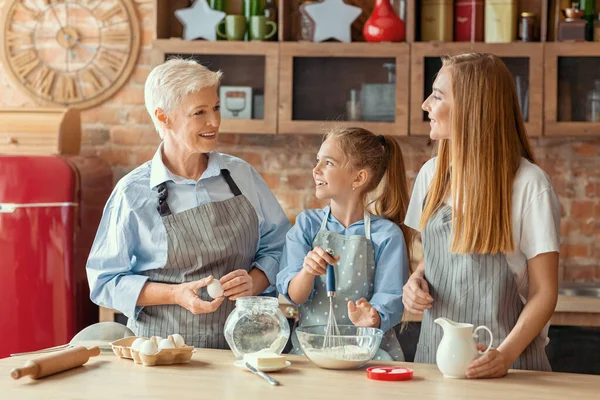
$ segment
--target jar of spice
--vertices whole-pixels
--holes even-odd
[[[485,42],[490,43],[508,43],[516,40],[517,26],[517,4],[516,0],[486,0],[485,7]]]
[[[535,41],[535,14],[530,12],[521,12],[520,28],[519,30],[520,34],[520,38],[522,42],[530,42]]]

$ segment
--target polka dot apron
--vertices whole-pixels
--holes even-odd
[[[326,230],[326,225],[330,211],[328,211],[313,242],[313,248],[318,246],[324,249],[332,249],[334,255],[340,256],[340,260],[334,265],[337,286],[335,298],[333,298],[335,318],[338,325],[353,325],[348,316],[347,302],[351,301],[355,302],[361,298],[370,300],[374,291],[374,279],[376,270],[373,246],[370,236],[370,215],[366,211],[364,216],[365,226],[365,236],[357,235],[347,236]],[[299,307],[299,326],[316,325],[326,325],[329,317],[328,315],[330,307],[326,289],[326,274],[315,278],[314,290],[311,298]],[[394,329],[390,328],[384,335],[380,348],[373,359],[384,360],[404,361],[404,357]],[[302,354],[295,332],[292,336],[293,348],[291,354]]]

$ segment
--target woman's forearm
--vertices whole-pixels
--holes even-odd
[[[294,303],[298,304],[302,304],[306,302],[311,294],[313,289],[315,276],[308,273],[303,269],[290,281],[288,292],[288,296]]]
[[[528,261],[529,283],[529,291],[526,305],[522,311],[515,326],[502,344],[498,347],[499,351],[505,354],[510,361],[514,361],[540,333],[552,316],[555,309],[558,295],[558,253],[544,253]]]
[[[254,268],[250,270],[249,274],[252,278],[252,295],[257,296],[264,292],[270,285],[270,283],[265,273],[258,268]]]
[[[138,298],[136,305],[139,306],[150,306],[157,305],[176,304],[175,297],[173,291],[175,285],[162,283],[151,282],[147,282],[142,289]]]

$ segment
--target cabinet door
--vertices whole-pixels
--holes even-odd
[[[545,51],[545,131],[547,135],[561,135],[565,136],[584,135],[596,135],[600,133],[600,43],[579,43],[575,46],[567,43],[547,43]]]
[[[206,66],[213,71],[223,71],[223,76],[219,90],[221,105],[221,122],[220,133],[226,133],[273,134],[277,132],[277,98],[278,76],[278,44],[265,42],[232,42],[186,41],[174,39],[155,41],[153,63],[157,65],[172,57],[180,57],[194,60]]]
[[[379,134],[400,135],[407,135],[408,107],[408,45],[401,43],[388,44],[358,43],[280,43],[280,51],[279,132],[290,134],[321,134],[333,126],[345,126],[358,125]]]
[[[411,47],[411,107],[410,130],[411,135],[428,135],[430,130],[427,114],[421,108],[423,102],[431,93],[435,76],[442,65],[441,56],[471,52],[490,53],[500,56],[513,75],[524,121],[529,136],[540,136],[542,132],[543,70],[543,44],[536,43],[491,44],[479,43],[414,43]]]

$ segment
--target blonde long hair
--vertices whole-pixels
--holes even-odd
[[[511,217],[513,184],[522,156],[535,163],[525,129],[512,76],[505,64],[495,55],[474,53],[442,57],[443,65],[451,74],[454,105],[451,111],[451,140],[441,140],[438,151],[437,167],[429,190],[420,222],[423,229],[427,222],[443,205],[449,194],[452,201],[453,231],[451,249],[453,253],[474,254],[487,254],[506,253],[514,251]]]
[[[402,230],[406,244],[409,262],[411,248],[415,232],[404,224],[407,208],[410,200],[403,157],[400,146],[392,137],[380,135],[378,136],[367,130],[359,127],[335,128],[325,134],[324,139],[336,138],[341,148],[348,157],[348,162],[351,167],[358,170],[365,169],[370,170],[370,176],[363,193],[363,204],[374,214],[383,216],[398,225]]]

